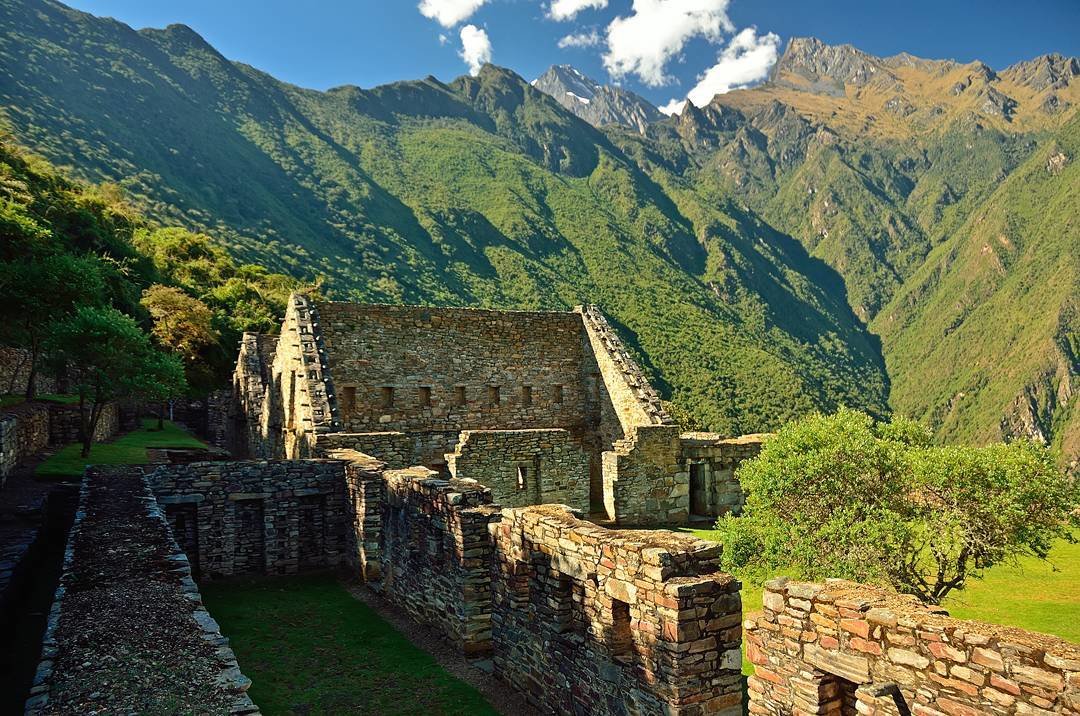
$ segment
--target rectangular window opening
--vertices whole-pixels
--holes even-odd
[[[432,387],[422,386],[418,388],[418,402],[421,407],[430,407],[432,404]]]
[[[345,386],[342,390],[340,407],[341,416],[346,419],[355,412],[356,400],[356,392],[357,390],[355,386]]]
[[[563,403],[564,397],[564,385],[554,385],[552,389],[552,399],[554,403],[559,404]]]
[[[517,486],[519,490],[523,490],[527,489],[528,467],[519,465],[517,468]]]
[[[381,388],[381,406],[384,408],[389,408],[394,406],[394,388],[389,386],[385,386]]]
[[[500,390],[499,386],[488,386],[488,401],[489,405],[494,406],[498,406],[500,403]]]
[[[608,641],[613,656],[625,658],[631,655],[633,642],[631,628],[631,620],[629,604],[620,600],[612,599],[612,626]]]
[[[456,406],[466,406],[466,386],[455,386],[454,391],[454,401]]]
[[[532,400],[532,386],[523,386],[522,391],[522,402],[523,406],[531,406],[533,401]]]

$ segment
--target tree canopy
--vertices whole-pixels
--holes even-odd
[[[741,516],[721,518],[716,525],[723,537],[725,568],[757,579],[779,570],[792,570],[806,578],[840,577],[887,585],[934,604],[985,568],[1026,553],[1044,558],[1055,539],[1071,539],[1080,498],[1076,483],[1057,468],[1052,452],[1026,441],[977,447],[932,447],[929,430],[904,418],[879,423],[863,413],[844,409],[831,416],[815,415],[787,425],[765,444],[759,456],[740,465],[737,475],[748,497]]]

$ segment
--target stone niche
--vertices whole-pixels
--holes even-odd
[[[950,716],[976,716],[980,714],[1080,714],[1080,646],[1054,637],[996,625],[950,618],[944,612],[923,606],[914,598],[863,585],[832,579],[823,584],[794,582],[781,578],[767,583],[763,598],[764,611],[750,616],[745,623],[748,659],[755,664],[755,675],[748,679],[750,714],[832,714]]]

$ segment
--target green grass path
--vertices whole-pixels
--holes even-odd
[[[476,715],[497,714],[476,689],[446,672],[430,655],[418,648],[368,606],[354,598],[330,575],[255,580],[202,586],[206,606],[230,639],[243,673],[253,680],[249,695],[265,714],[355,714],[404,715],[421,714]]]
[[[206,447],[205,443],[169,421],[165,422],[163,430],[157,430],[157,419],[143,419],[139,428],[123,435],[110,442],[93,444],[89,457],[85,458],[80,456],[81,445],[77,444],[67,445],[38,465],[36,472],[37,477],[43,479],[77,478],[82,474],[86,466],[92,464],[126,465],[147,463],[147,448],[191,448]]]

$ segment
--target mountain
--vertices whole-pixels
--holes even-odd
[[[983,64],[900,56],[884,58],[811,39],[793,39],[767,82],[664,119],[631,112],[614,121],[579,114],[590,106],[617,115],[603,88],[568,68],[554,68],[533,84],[493,65],[447,84],[431,78],[364,89],[348,86],[316,93],[228,60],[184,25],[139,31],[44,0],[0,0],[0,54],[20,61],[0,64],[0,103],[5,124],[20,142],[86,180],[117,182],[150,217],[210,233],[238,258],[307,279],[321,273],[332,297],[369,301],[559,309],[581,302],[599,303],[677,411],[723,433],[767,430],[805,412],[847,405],[880,414],[898,410],[925,419],[943,440],[988,440],[1025,434],[1061,446],[1068,460],[1080,455],[1075,427],[1077,198],[1076,183],[1077,60],[1050,54],[997,72]]]
[[[615,86],[601,85],[569,65],[554,65],[531,83],[533,87],[553,97],[565,108],[577,116],[596,127],[607,125],[622,125],[636,129],[640,133],[644,133],[650,123],[661,120],[663,116],[655,106],[635,93]]]
[[[1076,405],[1080,389],[1080,215],[1080,118],[1079,114],[1046,141],[992,193],[952,236],[934,249],[926,261],[874,321],[873,328],[882,335],[893,381],[892,401],[899,410],[938,425],[944,439],[980,442],[1005,437],[1025,437],[1056,444],[1066,456],[1080,456],[1080,410]],[[920,371],[892,370],[893,365],[919,365]]]
[[[599,303],[675,407],[711,428],[731,433],[771,429],[797,415],[846,403],[880,414],[887,410],[887,384],[878,343],[851,313],[836,273],[808,255],[801,245],[730,199],[706,199],[683,186],[664,187],[610,138],[516,75],[492,66],[446,85],[432,78],[371,88],[342,87],[321,93],[282,83],[256,69],[229,61],[187,27],[138,30],[48,1],[1,0],[0,53],[21,60],[0,65],[0,99],[6,122],[19,141],[86,180],[117,182],[149,216],[211,233],[241,259],[306,278],[320,272],[332,297],[354,300],[531,308],[563,308],[584,302]]]

